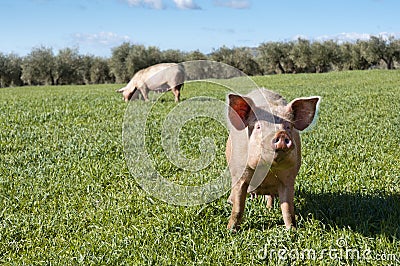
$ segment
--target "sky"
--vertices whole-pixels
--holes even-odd
[[[188,52],[198,50],[206,54],[223,46],[230,47],[256,47],[262,43],[273,41],[295,41],[298,37],[319,41],[330,39],[341,41],[351,41],[368,38],[370,35],[393,36],[400,39],[400,24],[399,19],[400,1],[395,0],[186,0],[0,0],[0,52],[5,54],[14,53],[24,56],[30,53],[33,48],[44,46],[52,49],[55,54],[61,49],[68,48],[78,49],[79,53],[105,57],[110,57],[114,48],[126,42],[148,46],[156,46],[162,50],[175,49]]]

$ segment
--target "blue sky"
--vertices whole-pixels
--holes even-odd
[[[148,46],[158,46],[161,50],[178,49],[185,51],[199,50],[205,54],[224,45],[228,47],[257,46],[261,43],[271,41],[288,41],[301,37],[313,40],[335,39],[340,40],[350,40],[366,38],[370,35],[394,36],[400,39],[400,24],[399,20],[400,0],[278,0],[114,0],[1,0],[0,5],[1,14],[0,18],[1,28],[0,52],[8,54],[12,52],[23,56],[29,53],[33,47],[44,46],[53,48],[54,53],[66,47],[78,48],[80,53],[109,57],[111,53],[111,48],[126,42]]]

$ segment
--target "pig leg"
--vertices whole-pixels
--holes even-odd
[[[279,188],[279,192],[280,204],[283,218],[286,228],[289,229],[293,226],[294,227],[296,227],[295,219],[294,206],[294,187],[282,186],[283,187]]]
[[[182,86],[182,84],[181,84],[179,85],[178,85],[172,88],[172,91],[175,97],[175,102],[179,102],[180,100],[180,89]]]
[[[232,201],[232,210],[229,222],[227,226],[229,230],[236,231],[236,229],[238,229],[240,224],[242,220],[243,215],[245,206],[245,201],[247,194],[247,189],[249,184],[240,180],[232,189],[232,195],[231,199]]]
[[[144,88],[140,88],[140,91],[144,100],[144,101],[148,102],[149,101],[148,96],[148,90],[147,86]]]
[[[274,201],[274,195],[265,195],[266,201],[267,201],[266,205],[268,209],[272,209]]]
[[[141,98],[139,97],[141,94],[140,90],[136,90],[133,94],[131,98],[129,99],[131,100],[135,100]]]
[[[228,224],[227,228],[234,232],[238,229],[243,217],[245,205],[245,201],[247,196],[247,190],[251,180],[254,170],[247,168],[244,172],[242,176],[236,183],[232,188],[231,194],[228,200],[232,201],[232,210],[230,218]]]

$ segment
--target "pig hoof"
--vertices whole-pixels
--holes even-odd
[[[236,226],[230,226],[228,225],[227,229],[232,233],[234,234],[237,233],[237,232],[239,228]]]
[[[288,226],[285,226],[288,231],[296,231],[296,224],[295,223]]]
[[[238,225],[233,222],[229,222],[227,228],[231,233],[236,233],[239,229],[239,225]]]

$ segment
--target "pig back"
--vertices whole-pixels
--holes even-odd
[[[137,72],[138,76],[136,78],[139,82],[138,87],[142,87],[144,84],[150,90],[156,90],[165,84],[167,84],[169,88],[171,88],[181,84],[183,84],[185,77],[184,70],[182,66],[178,64],[172,63],[165,63],[161,64],[158,64],[143,70],[141,73]]]

